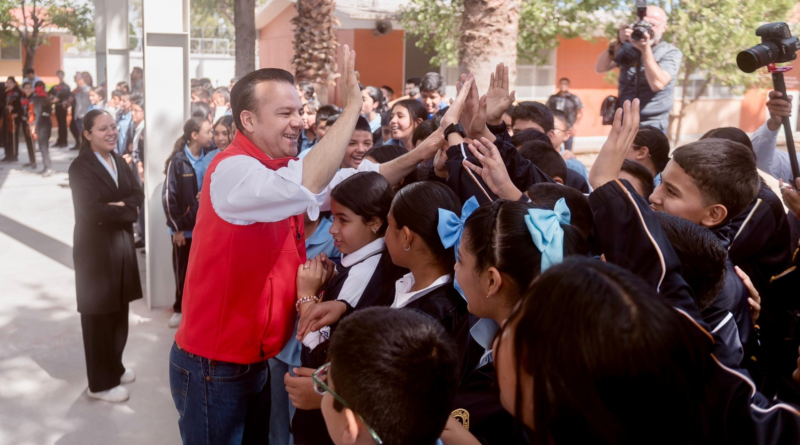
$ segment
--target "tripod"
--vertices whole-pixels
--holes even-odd
[[[794,187],[796,178],[800,177],[800,169],[798,166],[797,157],[793,137],[790,120],[788,116],[782,117],[782,124],[784,128],[787,147],[793,178],[789,179],[790,184]],[[783,73],[791,70],[793,66],[786,66],[778,67],[774,64],[769,64],[767,67],[772,76],[774,90],[781,93],[783,99],[787,98],[786,87]]]

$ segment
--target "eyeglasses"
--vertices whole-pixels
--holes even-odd
[[[316,369],[312,376],[313,386],[316,393],[323,396],[326,392],[329,393],[344,406],[351,409],[344,399],[332,391],[327,385],[324,380],[327,380],[327,375],[329,371],[331,363],[329,362]],[[358,418],[363,422],[373,439],[378,445],[384,444],[377,434],[358,413],[355,413]]]

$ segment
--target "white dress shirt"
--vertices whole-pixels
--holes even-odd
[[[350,268],[347,276],[337,297],[337,301],[345,301],[352,307],[356,306],[360,300],[376,269],[383,253],[378,253],[385,249],[385,243],[383,238],[378,238],[352,253],[344,256],[341,261],[342,266]],[[313,350],[319,344],[329,338],[331,329],[327,326],[315,332],[308,332],[301,343]]]
[[[105,168],[108,171],[117,187],[119,186],[118,181],[118,175],[115,162],[113,156],[109,154],[110,163],[105,161],[102,156],[99,152],[94,152],[95,155],[100,162]]]
[[[425,291],[437,287],[450,282],[451,278],[450,275],[444,275],[435,280],[432,284],[423,289],[412,291],[411,290],[415,284],[415,280],[412,273],[408,273],[398,280],[396,282],[395,288],[396,292],[395,299],[390,308],[402,308],[415,301],[425,295],[419,295]]]
[[[240,155],[228,158],[219,163],[211,176],[210,196],[212,205],[216,213],[227,222],[238,225],[247,225],[259,222],[275,222],[307,212],[311,220],[316,220],[321,212],[330,209],[330,193],[333,188],[349,176],[362,171],[379,171],[379,165],[366,160],[362,161],[358,169],[342,169],[337,172],[328,186],[316,195],[302,185],[303,161],[291,160],[287,166],[276,170],[269,169],[256,159],[250,156]]]

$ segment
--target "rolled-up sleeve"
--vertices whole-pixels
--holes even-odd
[[[210,195],[213,208],[220,217],[233,224],[247,224],[255,222],[274,222],[307,212],[312,221],[318,218],[320,205],[324,203],[328,190],[315,194],[302,185],[302,162],[292,160],[286,167],[275,170],[268,169],[256,159],[245,156],[235,156],[221,161],[211,176]]]

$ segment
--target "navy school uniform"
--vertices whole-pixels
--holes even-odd
[[[769,284],[771,278],[786,269],[791,261],[792,249],[789,222],[780,198],[762,181],[757,197],[751,203],[743,212],[731,220],[728,226],[728,237],[732,240],[729,250],[729,258],[747,274],[762,297],[769,295]]]
[[[719,347],[719,337],[711,332],[698,311],[690,289],[681,276],[679,260],[648,204],[627,181],[615,180],[597,189],[588,198],[594,214],[595,237],[608,261],[632,272],[650,284],[675,308],[694,321],[701,333],[710,336],[715,341],[709,359],[710,376],[705,390],[709,408],[707,419],[709,426],[708,443],[774,444],[783,443],[798,443],[800,439],[800,412],[796,407],[768,399],[756,390],[747,371],[737,368],[738,364]]]
[[[329,281],[321,297],[323,301],[343,301],[354,310],[377,306],[390,306],[394,297],[392,293],[383,291],[385,280],[395,281],[396,276],[387,276],[387,261],[391,264],[391,258],[386,252],[384,242],[381,238],[344,257],[337,267],[337,274]],[[333,443],[329,436],[320,410],[309,410],[297,409],[292,420],[292,431],[295,443],[306,445],[332,445]],[[315,369],[326,363],[330,337],[335,329],[335,325],[330,327],[327,335],[323,335],[322,341],[312,349],[303,341],[301,356],[302,367]],[[361,293],[355,294],[348,289],[362,289]]]

